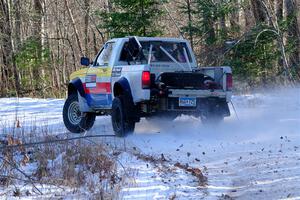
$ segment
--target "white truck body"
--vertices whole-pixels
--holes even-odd
[[[140,117],[146,116],[150,116],[155,113],[166,112],[198,113],[200,115],[206,112],[206,107],[215,107],[220,110],[219,115],[223,117],[230,115],[227,103],[231,100],[232,90],[232,73],[231,68],[227,66],[221,67],[198,67],[195,56],[188,41],[184,39],[173,38],[145,37],[128,37],[109,40],[98,53],[93,62],[89,64],[89,59],[85,58],[87,68],[73,73],[70,78],[69,91],[69,95],[75,91],[78,95],[79,109],[81,113],[94,113],[98,115],[109,114],[113,111],[113,101],[122,96],[124,107],[131,107],[128,116],[135,112],[134,121],[139,121]],[[128,120],[132,118],[127,116]]]
[[[175,63],[157,62],[153,63],[149,66],[148,64],[133,64],[129,65],[125,62],[119,60],[122,49],[125,43],[128,42],[128,38],[119,38],[110,40],[106,43],[114,43],[114,47],[111,55],[109,61],[108,65],[102,66],[102,68],[108,67],[112,72],[116,68],[121,68],[121,75],[117,77],[111,77],[111,86],[113,91],[114,83],[123,77],[127,79],[129,83],[131,90],[134,103],[150,100],[150,89],[142,89],[141,82],[141,75],[143,71],[149,71],[157,76],[164,72],[187,71],[191,71],[189,68],[187,63],[183,64],[184,70],[179,66]],[[190,64],[193,70],[200,69],[203,73],[212,77],[213,79],[215,76],[215,72],[221,69],[223,73],[232,73],[230,67],[208,67],[198,68],[196,60],[192,50],[187,40],[175,38],[160,38],[156,37],[152,38],[144,37],[138,37],[139,42],[146,41],[153,41],[172,42],[177,43],[182,42],[186,43],[192,58],[192,62]],[[222,82],[223,90],[216,91],[204,90],[195,91],[188,93],[194,96],[204,97],[215,96],[222,97],[226,97],[227,101],[230,101],[231,95],[231,91],[226,91],[226,78],[222,78]],[[185,91],[175,90],[176,91],[173,96],[176,94],[181,95],[185,95]],[[89,68],[101,68],[92,64]],[[92,87],[95,85],[91,85]]]

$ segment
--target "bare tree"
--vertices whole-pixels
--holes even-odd
[[[32,29],[33,37],[36,43],[36,59],[40,61],[42,61],[42,50],[43,48],[42,43],[42,39],[41,35],[43,26],[42,24],[43,6],[41,0],[33,0],[33,25]],[[40,66],[34,66],[33,71],[33,76],[35,80],[34,83],[34,88],[32,88],[34,93],[39,90],[39,87],[41,83],[42,77],[40,69]]]
[[[89,21],[90,15],[89,17],[90,7],[90,0],[84,0],[84,8],[86,12],[85,14],[84,21],[84,30],[85,36],[84,40],[85,50],[85,55],[89,55],[89,48],[88,44],[89,40],[89,33],[88,35],[89,27]]]
[[[10,74],[13,74],[14,80],[14,87],[17,96],[19,95],[20,87],[18,73],[16,64],[15,59],[15,54],[13,38],[12,22],[11,17],[11,1],[1,0],[0,3],[1,8],[0,13],[3,18],[2,19],[0,23],[0,28],[2,35],[2,41],[3,45],[2,48],[3,58],[3,62],[6,67],[2,68],[4,69],[5,78],[8,78]],[[9,82],[6,86],[6,87],[10,88]]]
[[[72,13],[72,11],[69,5],[68,0],[64,0],[65,5],[70,19],[71,21],[72,26],[74,31],[77,43],[79,50],[82,56],[84,55],[82,48],[82,47],[81,43],[80,38],[77,27],[76,28],[76,23]]]

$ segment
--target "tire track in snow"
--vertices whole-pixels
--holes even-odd
[[[232,197],[238,199],[264,199],[285,198],[290,195],[295,197],[300,196],[300,156],[299,152],[286,148],[283,153],[257,152],[254,153],[250,152],[239,153],[230,157],[226,157],[218,162],[205,163],[208,169],[208,190],[211,195],[227,197]]]
[[[130,169],[138,171],[135,178],[125,186],[122,189],[120,195],[120,199],[167,199],[179,196],[185,199],[201,199],[207,197],[206,189],[204,186],[203,188],[199,187],[199,184],[197,179],[189,173],[187,173],[183,170],[173,166],[169,164],[155,164],[134,158],[132,155],[127,155],[127,159],[123,158],[122,162],[126,164],[130,162]]]

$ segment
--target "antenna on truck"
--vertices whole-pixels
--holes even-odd
[[[168,9],[164,3],[163,0],[161,0],[161,2],[164,8],[168,14],[174,24],[177,29],[179,33],[181,38],[185,39],[183,34],[177,23],[173,17],[171,15]]]

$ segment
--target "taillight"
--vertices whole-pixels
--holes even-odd
[[[149,71],[143,71],[142,74],[142,88],[144,89],[148,89],[150,88],[151,80],[151,76]]]
[[[227,73],[226,76],[226,87],[227,91],[231,91],[233,86],[233,82],[232,75],[231,73]]]

